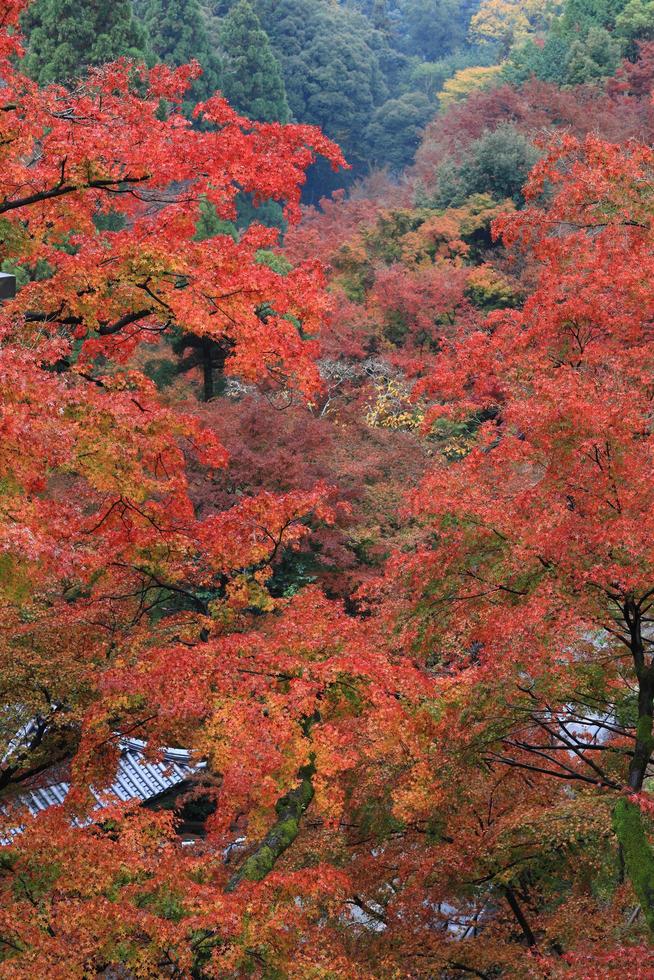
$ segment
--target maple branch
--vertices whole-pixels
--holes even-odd
[[[312,755],[311,761],[299,770],[298,775],[301,781],[299,785],[277,801],[275,808],[279,819],[237,871],[230,879],[226,887],[226,892],[233,892],[244,880],[261,881],[272,871],[278,859],[297,838],[299,831],[299,822],[314,798],[313,777],[316,771]]]
[[[92,384],[106,391],[109,390],[108,387],[103,380],[83,371],[78,371],[79,377],[80,377]],[[144,413],[147,411],[136,398],[131,397],[130,400],[140,411]],[[70,366],[70,362],[66,359],[64,362],[64,366]]]
[[[346,900],[348,904],[352,905],[361,910],[366,915],[380,923],[380,924],[387,925],[387,920],[385,916],[374,909],[368,904],[357,894]]]
[[[27,311],[24,315],[25,322],[52,323],[57,323],[63,325],[75,326],[81,324],[81,318],[77,316],[71,316],[63,317],[57,312],[51,314],[34,311]]]
[[[134,731],[146,725],[151,721],[157,719],[157,714],[155,713],[140,720],[136,721],[129,726],[111,734],[95,744],[95,748],[98,749],[109,743],[125,737]]]
[[[558,750],[563,747],[548,747],[547,751],[542,751],[531,743],[525,742],[516,742],[509,739],[505,739],[503,744],[537,756],[545,760],[548,764],[557,766],[567,773],[574,774],[575,770],[565,764],[557,759],[552,757],[547,753]]]
[[[542,852],[538,851],[537,853],[524,855],[516,859],[508,864],[497,870],[493,871],[482,877],[471,880],[470,884],[480,885],[491,881],[500,875],[504,874],[508,871],[517,866],[542,857]]]
[[[636,737],[624,728],[617,727],[606,722],[606,720],[600,720],[568,710],[567,713],[570,717],[573,723],[587,724],[597,728],[601,728],[626,738],[634,739]]]
[[[512,739],[513,740],[506,739],[505,743],[526,751],[534,751],[538,750],[550,752],[570,752],[572,749],[570,743],[565,742],[561,745],[539,744]],[[611,745],[594,744],[577,741],[574,744],[580,749],[584,751],[593,751],[608,752],[628,756],[633,756],[633,751]]]
[[[583,742],[580,747],[580,745],[577,739],[572,740],[572,737],[562,720],[556,719],[558,725],[566,735],[566,739],[559,733],[553,732],[551,728],[541,719],[534,718],[535,723],[553,737],[561,742],[581,760],[585,764],[589,766],[601,779],[606,779],[606,775],[592,760],[585,757],[583,750],[585,746]],[[557,760],[556,764],[561,765]]]
[[[136,591],[127,593],[107,595],[103,596],[103,600],[121,601],[140,595],[144,596],[151,591],[161,590],[180,595],[188,599],[199,613],[203,615],[208,615],[208,604],[189,589],[167,582],[162,579],[150,570],[124,562],[116,561],[112,563],[114,567],[127,569],[149,577],[149,582],[141,585]],[[107,518],[116,505],[116,501],[102,520]]]
[[[46,761],[29,769],[18,772],[15,768],[3,771],[0,789],[4,789],[11,784],[19,785],[37,776],[69,758],[70,751],[62,749],[60,752],[51,754]]]
[[[101,324],[98,331],[101,336],[111,335],[118,332],[126,326],[139,321],[151,315],[154,311],[150,308],[145,308],[124,315],[113,323],[105,323]]]
[[[23,207],[28,206],[79,191],[94,189],[108,190],[123,184],[141,183],[150,179],[152,175],[148,174],[138,177],[125,177],[110,179],[103,179],[93,180],[81,185],[71,184],[60,184],[48,190],[36,192],[31,195],[12,201],[6,200],[0,204],[0,214]]]
[[[498,753],[489,753],[489,759],[511,767],[518,768],[541,773],[547,775],[554,776],[561,779],[582,781],[594,785],[599,785],[606,786],[613,789],[622,789],[620,785],[612,781],[599,779],[594,779],[588,776],[570,771],[557,771],[540,767],[524,762],[502,756]],[[561,765],[555,760],[548,760],[553,764]]]
[[[150,571],[148,573],[154,585],[152,586],[145,586],[143,590],[148,591],[153,588],[162,589],[188,598],[195,607],[198,612],[204,615],[208,615],[209,609],[208,604],[194,593],[188,589],[165,582]]]
[[[24,741],[22,746],[13,751],[8,752],[5,756],[6,765],[0,771],[0,790],[4,789],[12,783],[20,783],[39,774],[52,766],[53,762],[57,762],[66,757],[66,747],[56,746],[59,750],[52,753],[45,762],[35,765],[27,769],[23,768],[27,763],[30,755],[41,747],[46,735],[50,730],[50,725],[55,716],[62,711],[62,705],[55,705],[47,715],[39,715],[34,721],[34,726]]]
[[[126,326],[139,321],[156,312],[151,308],[144,308],[124,315],[112,323],[106,322],[100,323],[98,332],[102,337],[117,333]],[[77,326],[83,323],[83,318],[75,315],[63,316],[59,313],[44,313],[36,311],[27,311],[24,316],[26,322],[55,323],[66,326]]]

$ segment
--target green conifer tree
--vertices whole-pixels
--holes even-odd
[[[86,67],[109,62],[123,56],[144,61],[146,47],[144,32],[133,15],[129,0],[36,0],[28,8],[23,21],[23,28],[28,39],[27,55],[24,64],[29,75],[41,84],[53,82],[68,82],[81,74]]]
[[[158,60],[173,66],[183,65],[195,59],[201,66],[204,74],[193,84],[190,96],[192,103],[208,99],[220,86],[220,61],[209,36],[206,19],[198,0],[141,0],[136,9],[144,25],[149,49]]]
[[[261,26],[259,19],[247,0],[239,0],[224,19],[221,32],[221,44],[224,54],[223,93],[236,110],[253,119],[264,122],[278,121],[287,123],[290,114],[280,65],[274,55],[267,35]]]
[[[590,29],[596,27],[612,30],[618,17],[627,4],[627,0],[566,0],[563,13],[556,27],[564,36],[572,36],[576,39],[587,34]]]

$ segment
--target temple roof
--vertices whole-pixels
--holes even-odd
[[[161,761],[151,761],[145,757],[146,742],[136,739],[124,739],[120,741],[121,754],[115,779],[109,786],[101,788],[92,787],[91,791],[97,802],[97,809],[118,801],[127,802],[137,800],[148,802],[179,785],[195,773],[203,769],[204,763],[195,763],[187,750],[167,748],[161,751]],[[11,807],[24,807],[33,815],[63,803],[70,788],[70,782],[66,779],[44,784],[42,775],[39,786],[23,792],[11,799]]]

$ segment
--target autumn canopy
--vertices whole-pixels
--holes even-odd
[[[120,60],[90,68],[73,84],[39,84],[23,69],[22,0],[4,0],[0,19],[0,264],[18,278],[18,294],[0,306],[0,978],[176,977],[416,978],[646,977],[654,975],[654,799],[650,761],[654,746],[654,197],[653,46],[645,43],[605,87],[558,88],[531,75],[521,88],[502,83],[500,63],[453,71],[407,180],[370,179],[366,189],[303,207],[307,176],[348,166],[338,146],[313,125],[251,121],[215,93],[188,111],[202,68]],[[149,801],[96,798],[113,781],[125,738],[142,739],[147,760],[161,760],[163,747],[187,749],[195,771],[172,798]],[[541,5],[514,5],[498,37],[498,3],[485,3],[470,23],[476,41],[501,44],[502,59],[551,23]],[[30,814],[25,795],[63,780],[71,787],[63,803]],[[275,205],[283,231],[242,215]],[[188,847],[189,813],[200,828]]]

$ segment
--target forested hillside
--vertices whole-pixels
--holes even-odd
[[[198,0],[134,0],[133,13],[129,2],[92,6],[84,0],[63,3],[59,0],[35,0],[22,20],[29,37],[27,71],[40,82],[69,81],[81,64],[100,64],[121,54],[179,66],[195,58],[203,68],[203,78],[190,91],[195,102],[220,87],[234,108],[254,119],[302,122],[319,126],[343,148],[352,170],[332,178],[329,168],[319,166],[311,175],[305,198],[316,203],[321,195],[366,173],[369,168],[387,167],[397,174],[412,160],[422,127],[434,114],[434,95],[456,68],[494,62],[496,43],[470,49],[467,39],[470,19],[476,8],[477,0],[406,0],[398,6],[386,1],[339,5],[328,0],[244,0],[203,3]]]
[[[6,0],[0,11],[0,794],[0,978],[325,978],[544,980],[654,977],[654,386],[654,2],[644,0],[222,0],[120,0]]]

